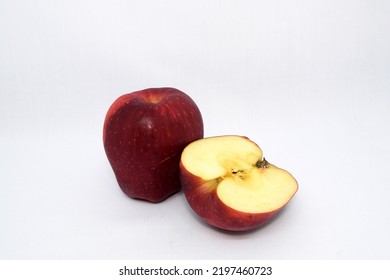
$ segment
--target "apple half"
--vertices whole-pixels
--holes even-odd
[[[298,183],[290,173],[267,162],[259,146],[246,137],[241,136],[227,135],[200,139],[189,144],[183,151],[180,162],[180,178],[185,196],[191,208],[207,223],[219,228],[232,231],[245,231],[261,226],[273,218],[292,199],[298,188]]]

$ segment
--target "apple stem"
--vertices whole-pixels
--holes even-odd
[[[265,158],[262,159],[257,161],[256,163],[256,167],[259,168],[267,168],[267,167],[269,163],[268,162]]]

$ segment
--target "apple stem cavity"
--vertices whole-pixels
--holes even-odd
[[[258,168],[263,168],[263,169],[268,167],[269,163],[264,157],[263,159],[261,159],[257,161],[255,166]]]

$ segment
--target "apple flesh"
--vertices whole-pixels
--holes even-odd
[[[264,158],[261,148],[246,137],[231,135],[206,138],[194,141],[185,148],[182,154],[180,164],[180,176],[185,196],[190,206],[203,220],[212,225],[219,228],[232,231],[245,231],[261,226],[270,220],[291,200],[298,188],[297,182],[290,173],[267,162]]]
[[[203,123],[201,114],[196,104],[188,95],[174,88],[152,88],[123,95],[116,100],[110,107],[105,118],[103,132],[103,140],[105,152],[114,172],[118,183],[123,192],[131,198],[141,199],[153,202],[160,202],[180,190],[179,168],[180,156],[184,147],[193,141],[203,137]]]

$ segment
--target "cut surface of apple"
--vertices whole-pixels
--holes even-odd
[[[258,145],[244,136],[225,136],[211,137],[195,141],[188,145],[184,150],[181,157],[181,178],[185,195],[191,207],[203,218],[208,222],[220,228],[236,230],[244,230],[258,226],[266,222],[287,204],[299,188],[297,182],[290,173],[269,163],[264,159],[262,151]]]

